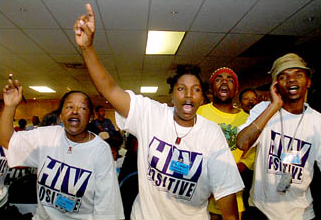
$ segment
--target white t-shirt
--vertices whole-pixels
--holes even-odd
[[[14,132],[9,144],[9,150],[5,151],[9,166],[29,166],[38,168],[37,192],[38,202],[38,206],[37,211],[33,219],[117,219],[124,218],[122,204],[114,166],[110,148],[102,139],[97,136],[92,140],[88,142],[79,144],[68,140],[65,134],[64,128],[60,126],[48,126],[29,131],[24,131]],[[76,202],[74,207],[72,213],[68,212],[64,213],[58,210],[55,204],[60,194]],[[72,146],[72,153],[68,153],[69,146]]]
[[[216,199],[235,193],[243,189],[244,185],[238,171],[234,160],[225,138],[220,127],[216,124],[207,120],[201,116],[197,115],[197,121],[193,128],[187,127],[182,127],[176,124],[177,131],[180,137],[190,131],[188,135],[183,137],[179,145],[174,144],[177,137],[174,126],[173,113],[173,108],[169,108],[166,104],[161,104],[146,97],[139,95],[135,95],[129,90],[131,100],[130,105],[130,109],[127,119],[116,113],[116,121],[118,126],[136,136],[138,140],[138,167],[139,193],[134,203],[132,210],[131,219],[209,219],[209,215],[207,210],[208,198],[212,191]],[[187,175],[172,171],[170,167],[171,161],[177,161],[181,158],[185,164],[190,166],[189,171]]]
[[[297,127],[298,129],[293,142],[292,149],[285,149],[281,143],[281,126],[280,113],[278,112],[268,121],[256,143],[258,144],[255,165],[255,170],[253,182],[251,190],[251,197],[250,201],[266,215],[269,219],[296,220],[310,219],[314,218],[311,193],[309,187],[312,180],[314,162],[316,161],[320,169],[321,167],[321,141],[320,137],[321,131],[321,115],[306,104],[306,108],[302,122],[297,126],[302,115],[292,114],[281,108],[284,131],[284,145],[289,147]],[[289,189],[284,193],[277,192],[277,185],[280,180],[282,171],[281,166],[285,168],[284,172],[292,174],[292,183]],[[261,102],[250,111],[250,115],[246,123],[240,127],[240,130],[247,126],[261,114],[271,102]],[[281,154],[292,152],[299,160],[289,164],[281,163]]]

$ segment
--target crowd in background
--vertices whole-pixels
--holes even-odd
[[[41,121],[35,114],[29,126],[25,119],[19,119],[15,127],[13,122],[16,108],[22,99],[22,87],[19,81],[9,80],[4,90],[4,106],[0,118],[0,219],[29,219],[33,217],[41,219],[181,219],[241,219],[245,220],[266,219],[320,219],[320,195],[315,191],[320,180],[321,154],[321,115],[305,102],[306,93],[311,84],[312,71],[298,54],[289,53],[275,60],[270,71],[272,79],[269,98],[262,100],[255,89],[249,88],[239,91],[239,81],[237,73],[229,67],[223,67],[214,71],[208,80],[209,94],[200,77],[200,69],[191,65],[178,69],[175,75],[168,78],[173,107],[120,88],[98,59],[93,46],[95,26],[93,9],[87,4],[87,15],[82,15],[76,22],[74,27],[76,42],[80,48],[90,76],[97,90],[115,109],[116,126],[105,115],[105,107],[98,105],[95,109],[88,95],[79,91],[70,91],[63,96],[57,109],[44,116]],[[32,213],[23,213],[14,205],[20,203],[31,204],[38,203],[38,210]],[[95,111],[96,118],[90,120]]]

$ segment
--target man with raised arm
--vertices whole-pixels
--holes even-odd
[[[316,161],[321,169],[321,144],[320,140],[321,128],[321,114],[312,109],[308,104],[304,102],[306,93],[311,84],[311,70],[306,64],[303,59],[296,54],[290,53],[277,59],[273,64],[271,71],[273,81],[270,89],[272,100],[271,102],[262,102],[257,105],[251,110],[250,115],[246,123],[240,127],[241,130],[237,137],[237,145],[240,149],[245,150],[252,146],[257,146],[257,154],[255,165],[254,177],[251,191],[250,204],[256,207],[269,219],[295,220],[313,219],[315,215],[313,210],[311,193],[309,188],[313,175],[313,166]]]

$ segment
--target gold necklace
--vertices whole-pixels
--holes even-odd
[[[177,137],[175,143],[175,144],[179,145],[181,141],[181,139],[187,136],[192,130],[194,126],[196,120],[196,116],[194,116],[193,124],[190,130],[184,135],[180,137],[179,138],[175,123],[175,119],[173,120],[175,132]]]

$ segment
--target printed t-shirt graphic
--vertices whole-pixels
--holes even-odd
[[[285,135],[284,136],[284,147],[282,147],[281,134],[272,130],[271,131],[271,144],[269,148],[269,151],[267,171],[269,173],[276,174],[280,174],[283,172],[292,174],[292,183],[301,183],[303,179],[302,180],[305,165],[310,152],[311,147],[311,143],[306,142],[306,141],[295,138]],[[294,153],[298,159],[298,163],[293,161],[290,163],[281,163],[281,156],[283,152]],[[293,141],[291,149],[289,149],[292,141]]]
[[[67,164],[57,160],[49,156],[48,155],[39,173],[38,180],[38,194],[40,203],[45,206],[54,207],[56,203],[58,195],[61,195],[76,202],[74,206],[72,211],[76,212],[79,210],[84,193],[88,184],[88,181],[92,173],[91,171],[86,170],[76,167],[71,166]]]
[[[149,152],[148,157],[149,167],[147,175],[148,179],[153,182],[153,185],[160,191],[164,191],[170,193],[174,197],[178,199],[189,200],[192,198],[198,180],[202,171],[202,165],[203,157],[200,153],[181,150],[177,147],[169,144],[155,137],[154,137],[151,142],[149,146]],[[177,172],[171,170],[170,167],[172,161],[181,161],[185,164],[189,166],[187,175]]]

